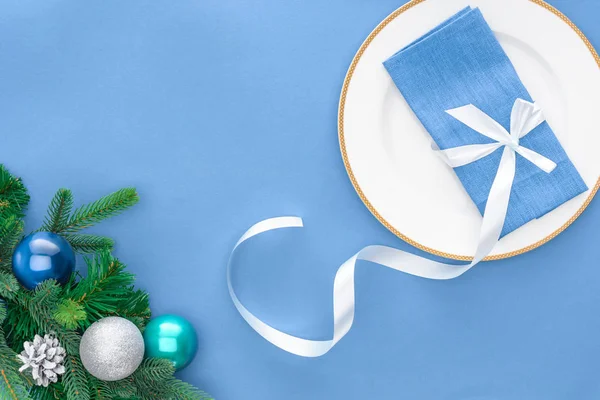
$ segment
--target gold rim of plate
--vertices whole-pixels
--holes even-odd
[[[347,92],[356,67],[365,51],[377,35],[392,21],[401,14],[426,0],[412,0],[396,10],[378,25],[363,43],[353,59],[345,78],[340,99],[338,113],[338,137],[343,161],[350,180],[360,198],[372,214],[390,231],[404,241],[417,248],[435,255],[450,259],[465,261],[471,261],[473,257],[444,252],[422,245],[403,234],[391,225],[372,205],[362,190],[355,177],[348,159],[345,142],[344,131],[344,114]],[[583,204],[572,217],[568,220],[558,229],[543,239],[520,249],[510,252],[489,256],[484,259],[488,261],[508,258],[528,252],[550,241],[562,232],[576,220],[588,206],[600,187],[600,177]],[[600,68],[600,57],[590,42],[580,29],[567,17],[554,7],[542,0],[528,0],[551,12],[560,18],[574,30],[585,44]]]

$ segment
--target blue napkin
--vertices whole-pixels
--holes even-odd
[[[533,101],[518,76],[513,66],[479,10],[467,7],[420,38],[402,49],[384,62],[385,68],[412,109],[441,150],[471,144],[490,143],[494,141],[467,127],[444,111],[470,104],[480,109],[509,130],[511,111],[516,98]],[[544,122],[520,140],[522,145],[554,161],[558,166],[549,174],[517,154],[516,173],[502,235],[509,233],[528,222],[545,214],[588,189],[586,185],[555,136],[548,123]],[[490,189],[497,171],[502,152],[501,148],[490,155],[470,164],[455,168],[455,172],[471,198],[483,214]]]

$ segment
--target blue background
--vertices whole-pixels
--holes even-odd
[[[198,330],[201,346],[196,360],[179,375],[223,400],[388,399],[600,399],[600,228],[600,201],[594,201],[581,218],[549,245],[515,258],[479,266],[460,279],[442,283],[423,280],[365,263],[357,269],[357,314],[354,328],[326,357],[307,359],[287,354],[262,339],[245,324],[229,300],[225,282],[225,264],[232,245],[248,226],[266,217],[290,214],[304,217],[307,229],[265,234],[241,250],[235,284],[243,301],[264,320],[293,334],[324,339],[331,337],[331,284],[338,265],[364,245],[381,244],[409,248],[378,223],[364,207],[349,182],[339,154],[336,123],[339,94],[348,65],[362,41],[380,20],[402,4],[402,0],[176,0],[69,0],[3,0],[0,9],[0,160],[27,183],[33,197],[27,222],[30,230],[39,226],[54,191],[61,186],[73,189],[80,204],[127,185],[137,186],[143,200],[135,209],[93,229],[117,239],[116,253],[138,277],[138,285],[150,291],[155,315],[171,312],[186,316]],[[553,0],[552,4],[570,16],[596,46],[600,46],[600,1]]]

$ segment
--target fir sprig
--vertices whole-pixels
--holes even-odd
[[[10,273],[6,272],[0,272],[0,297],[9,300],[13,300],[17,294],[21,287],[14,275]]]
[[[90,389],[88,385],[86,372],[78,357],[73,355],[68,355],[65,361],[65,366],[68,372],[64,376],[63,381],[64,388],[67,396],[66,400],[90,400]]]
[[[6,338],[3,329],[0,328],[0,400],[6,399],[11,400],[26,400],[31,399],[29,396],[29,387],[32,383],[27,381],[25,377],[21,376],[18,372],[19,367],[17,363],[16,353],[7,345]],[[7,317],[6,304],[0,300],[0,327]]]
[[[132,377],[138,389],[138,396],[141,392],[141,398],[145,400],[160,398],[161,399],[186,400],[210,400],[210,396],[196,388],[188,384],[173,377],[174,369],[173,365],[170,361],[162,359],[146,359]],[[144,395],[144,393],[153,394],[153,396]]]
[[[41,229],[43,231],[47,231],[56,233],[60,233],[62,228],[68,224],[73,205],[73,196],[71,191],[67,189],[59,189],[51,201],[48,209],[47,214]]]
[[[30,198],[24,185],[20,179],[12,176],[4,166],[0,164],[0,219],[4,219],[8,217],[20,218],[24,217],[26,208],[29,202]]]
[[[79,357],[80,337],[89,325],[102,318],[114,315],[129,319],[143,330],[150,317],[149,298],[147,292],[133,288],[135,277],[127,271],[125,265],[109,253],[114,244],[110,238],[78,233],[83,229],[121,212],[138,202],[138,196],[134,189],[123,189],[73,211],[73,196],[70,190],[60,189],[52,200],[41,230],[54,232],[64,237],[77,252],[89,255],[86,260],[88,270],[84,277],[74,274],[63,287],[53,280],[44,281],[33,290],[27,290],[21,287],[10,269],[12,253],[23,233],[22,217],[30,197],[21,181],[11,175],[0,164],[0,400],[116,400],[124,398],[140,400],[206,400],[208,396],[194,387],[175,378],[172,362],[166,360],[146,359],[132,376],[116,382],[103,382],[92,376],[85,370]],[[36,386],[25,374],[19,374],[16,354],[23,350],[22,343],[38,334],[53,332],[67,352],[65,363],[66,371],[61,380],[45,388]]]
[[[71,299],[62,299],[57,305],[56,310],[54,313],[54,319],[60,324],[69,329],[75,329],[84,324],[87,318],[87,314],[84,309],[83,305]]]
[[[124,188],[91,203],[83,206],[75,210],[71,216],[66,220],[64,224],[60,224],[56,229],[55,233],[63,234],[76,233],[81,230],[92,226],[110,217],[117,215],[136,204],[139,200],[139,196],[134,188]]]
[[[212,398],[206,393],[200,390],[192,385],[188,383],[172,377],[167,380],[166,385],[168,389],[167,393],[171,393],[171,398],[178,400],[211,400]]]
[[[0,215],[0,271],[9,271],[10,269],[13,250],[17,243],[21,239],[24,227],[23,221],[14,215],[12,216],[7,216],[3,218]]]
[[[70,244],[74,251],[83,254],[93,254],[112,249],[114,245],[114,241],[108,237],[86,234],[64,234],[63,236]]]
[[[104,251],[86,260],[88,268],[87,275],[79,280],[77,284],[66,290],[64,294],[65,300],[60,303],[60,315],[55,314],[55,319],[60,320],[65,327],[78,325],[85,328],[102,317],[113,315],[119,316],[129,319],[142,330],[150,317],[149,299],[147,293],[133,289],[134,275],[125,271],[126,266],[108,252],[108,251]]]

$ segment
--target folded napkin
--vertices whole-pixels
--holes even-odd
[[[518,98],[533,101],[518,76],[513,66],[479,10],[467,7],[420,38],[402,49],[384,62],[385,68],[412,109],[441,150],[454,147],[495,142],[465,125],[445,111],[470,104],[478,108],[509,130],[512,106]],[[520,141],[522,145],[554,161],[558,166],[549,174],[518,154],[516,161],[516,173],[502,235],[509,233],[528,222],[545,214],[588,189],[586,185],[563,149],[547,122],[543,122]],[[471,198],[483,214],[492,183],[497,172],[502,152],[500,148],[490,155],[467,165],[456,167],[454,170]]]

